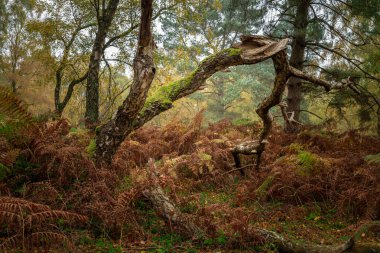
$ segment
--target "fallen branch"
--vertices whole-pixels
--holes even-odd
[[[194,239],[198,239],[202,238],[205,234],[202,230],[191,221],[191,217],[181,212],[169,198],[164,192],[162,188],[159,183],[158,174],[153,159],[150,159],[148,163],[148,170],[150,181],[152,184],[150,188],[143,191],[143,195],[152,203],[153,207],[159,216],[160,216],[170,223],[172,225],[178,227],[181,234],[186,237]]]

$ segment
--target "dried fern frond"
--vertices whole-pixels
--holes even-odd
[[[32,214],[27,217],[27,221],[30,225],[35,224],[40,224],[49,220],[64,219],[67,223],[71,223],[76,224],[78,221],[83,223],[87,222],[87,217],[85,216],[70,212],[65,211],[53,210],[48,210],[50,211],[46,211]]]
[[[29,122],[33,119],[32,118],[31,114],[27,111],[26,106],[17,96],[8,89],[4,87],[0,87],[0,114],[4,116],[7,119],[16,120],[18,121]]]
[[[1,163],[6,166],[12,166],[16,160],[20,153],[20,150],[18,149],[12,149],[8,151],[1,154],[0,155],[0,163]]]
[[[18,234],[11,236],[6,239],[0,244],[0,248],[1,252],[8,252],[7,249],[17,249],[18,247],[22,247],[22,245],[20,245],[20,243],[22,240],[22,236]]]
[[[22,220],[22,219],[21,215],[14,213],[16,212],[8,211],[0,211],[0,218],[1,224],[19,224]]]
[[[77,252],[74,245],[67,236],[61,233],[46,231],[48,232],[36,232],[31,234],[26,238],[28,243],[28,248],[34,248],[42,246],[43,247],[52,246],[54,247],[58,245],[66,246],[71,252]]]
[[[372,155],[367,155],[365,158],[366,161],[370,164],[374,163],[379,164],[380,164],[380,153]]]
[[[13,204],[18,206],[22,211],[37,212],[46,211],[51,210],[49,206],[28,201],[24,199],[11,197],[0,197],[0,207],[2,206],[3,208],[12,206],[9,204]],[[9,210],[0,208],[0,210],[2,210],[9,211]]]

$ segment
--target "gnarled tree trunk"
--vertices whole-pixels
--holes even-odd
[[[235,44],[232,48],[226,49],[207,58],[200,64],[196,70],[186,77],[178,81],[162,86],[146,99],[147,93],[154,75],[155,71],[152,58],[153,46],[152,34],[146,30],[148,26],[146,22],[141,22],[139,42],[138,50],[134,62],[134,79],[131,88],[131,92],[118,111],[115,118],[100,128],[97,132],[97,145],[95,156],[98,162],[111,163],[113,155],[121,143],[131,132],[140,127],[157,115],[171,108],[174,101],[190,94],[198,90],[210,76],[219,71],[227,68],[231,66],[240,65],[255,64],[270,58],[273,58],[276,70],[276,75],[275,88],[272,95],[263,102],[257,112],[258,112],[265,122],[269,123],[269,127],[265,128],[261,137],[261,142],[265,139],[270,130],[271,120],[268,112],[271,107],[279,103],[288,77],[292,76],[307,80],[316,84],[324,87],[327,91],[333,88],[339,88],[344,86],[337,84],[332,84],[308,75],[288,65],[284,51],[287,45],[287,39],[277,42],[263,36],[243,36],[241,43]],[[265,143],[259,146],[259,154],[263,153]],[[143,9],[144,18],[150,17]],[[144,36],[141,35],[145,32]]]
[[[275,54],[286,49],[287,40],[283,40],[279,42],[274,41],[262,36],[250,36],[242,39],[242,43],[238,43],[232,48],[226,49],[205,59],[196,70],[186,77],[180,80],[161,87],[154,92],[147,100],[146,95],[150,85],[150,77],[153,79],[154,72],[153,63],[147,54],[152,48],[147,48],[139,44],[139,49],[134,62],[134,80],[132,85],[130,94],[119,109],[115,118],[102,127],[98,132],[97,139],[97,147],[95,156],[99,162],[103,161],[110,164],[113,155],[120,144],[128,134],[137,129],[162,112],[171,108],[174,101],[190,94],[198,90],[210,76],[219,71],[227,68],[231,66],[239,65],[254,64],[270,58]],[[264,41],[268,42],[263,44]]]
[[[144,105],[147,95],[156,71],[153,60],[153,52],[155,47],[153,39],[151,24],[152,16],[152,0],[141,0],[141,19],[140,24],[138,44],[133,64],[134,76],[129,95],[118,110],[115,118],[103,126],[97,137],[97,145],[96,156],[98,160],[104,161],[110,163],[113,155],[120,144],[124,140],[125,136],[135,129],[135,120],[138,113]]]

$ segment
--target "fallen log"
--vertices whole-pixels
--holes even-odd
[[[153,159],[150,159],[148,163],[148,173],[150,178],[151,186],[147,189],[143,191],[143,196],[149,200],[152,204],[155,211],[160,216],[166,221],[173,226],[177,227],[182,236],[189,238],[196,239],[202,238],[205,234],[200,228],[193,223],[190,216],[181,212],[165,193],[159,183],[159,175],[156,169]]]

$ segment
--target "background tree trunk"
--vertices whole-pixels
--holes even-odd
[[[292,44],[292,49],[291,56],[289,61],[289,65],[299,70],[303,69],[306,44],[306,37],[308,22],[308,12],[311,2],[310,0],[298,0],[298,4],[295,18],[294,27],[294,36]],[[300,104],[302,99],[301,84],[301,79],[293,77],[288,80],[287,87],[287,112],[290,113],[294,112],[294,120],[299,122]],[[290,133],[294,133],[299,131],[299,125],[290,123],[285,121],[285,131]]]
[[[104,52],[104,45],[105,41],[108,31],[113,19],[119,3],[119,0],[110,0],[108,4],[106,9],[101,10],[101,6],[96,6],[98,18],[98,30],[96,34],[95,40],[90,58],[87,80],[86,99],[86,104],[85,119],[86,127],[91,128],[95,126],[98,122],[99,116],[99,73],[101,58]]]

